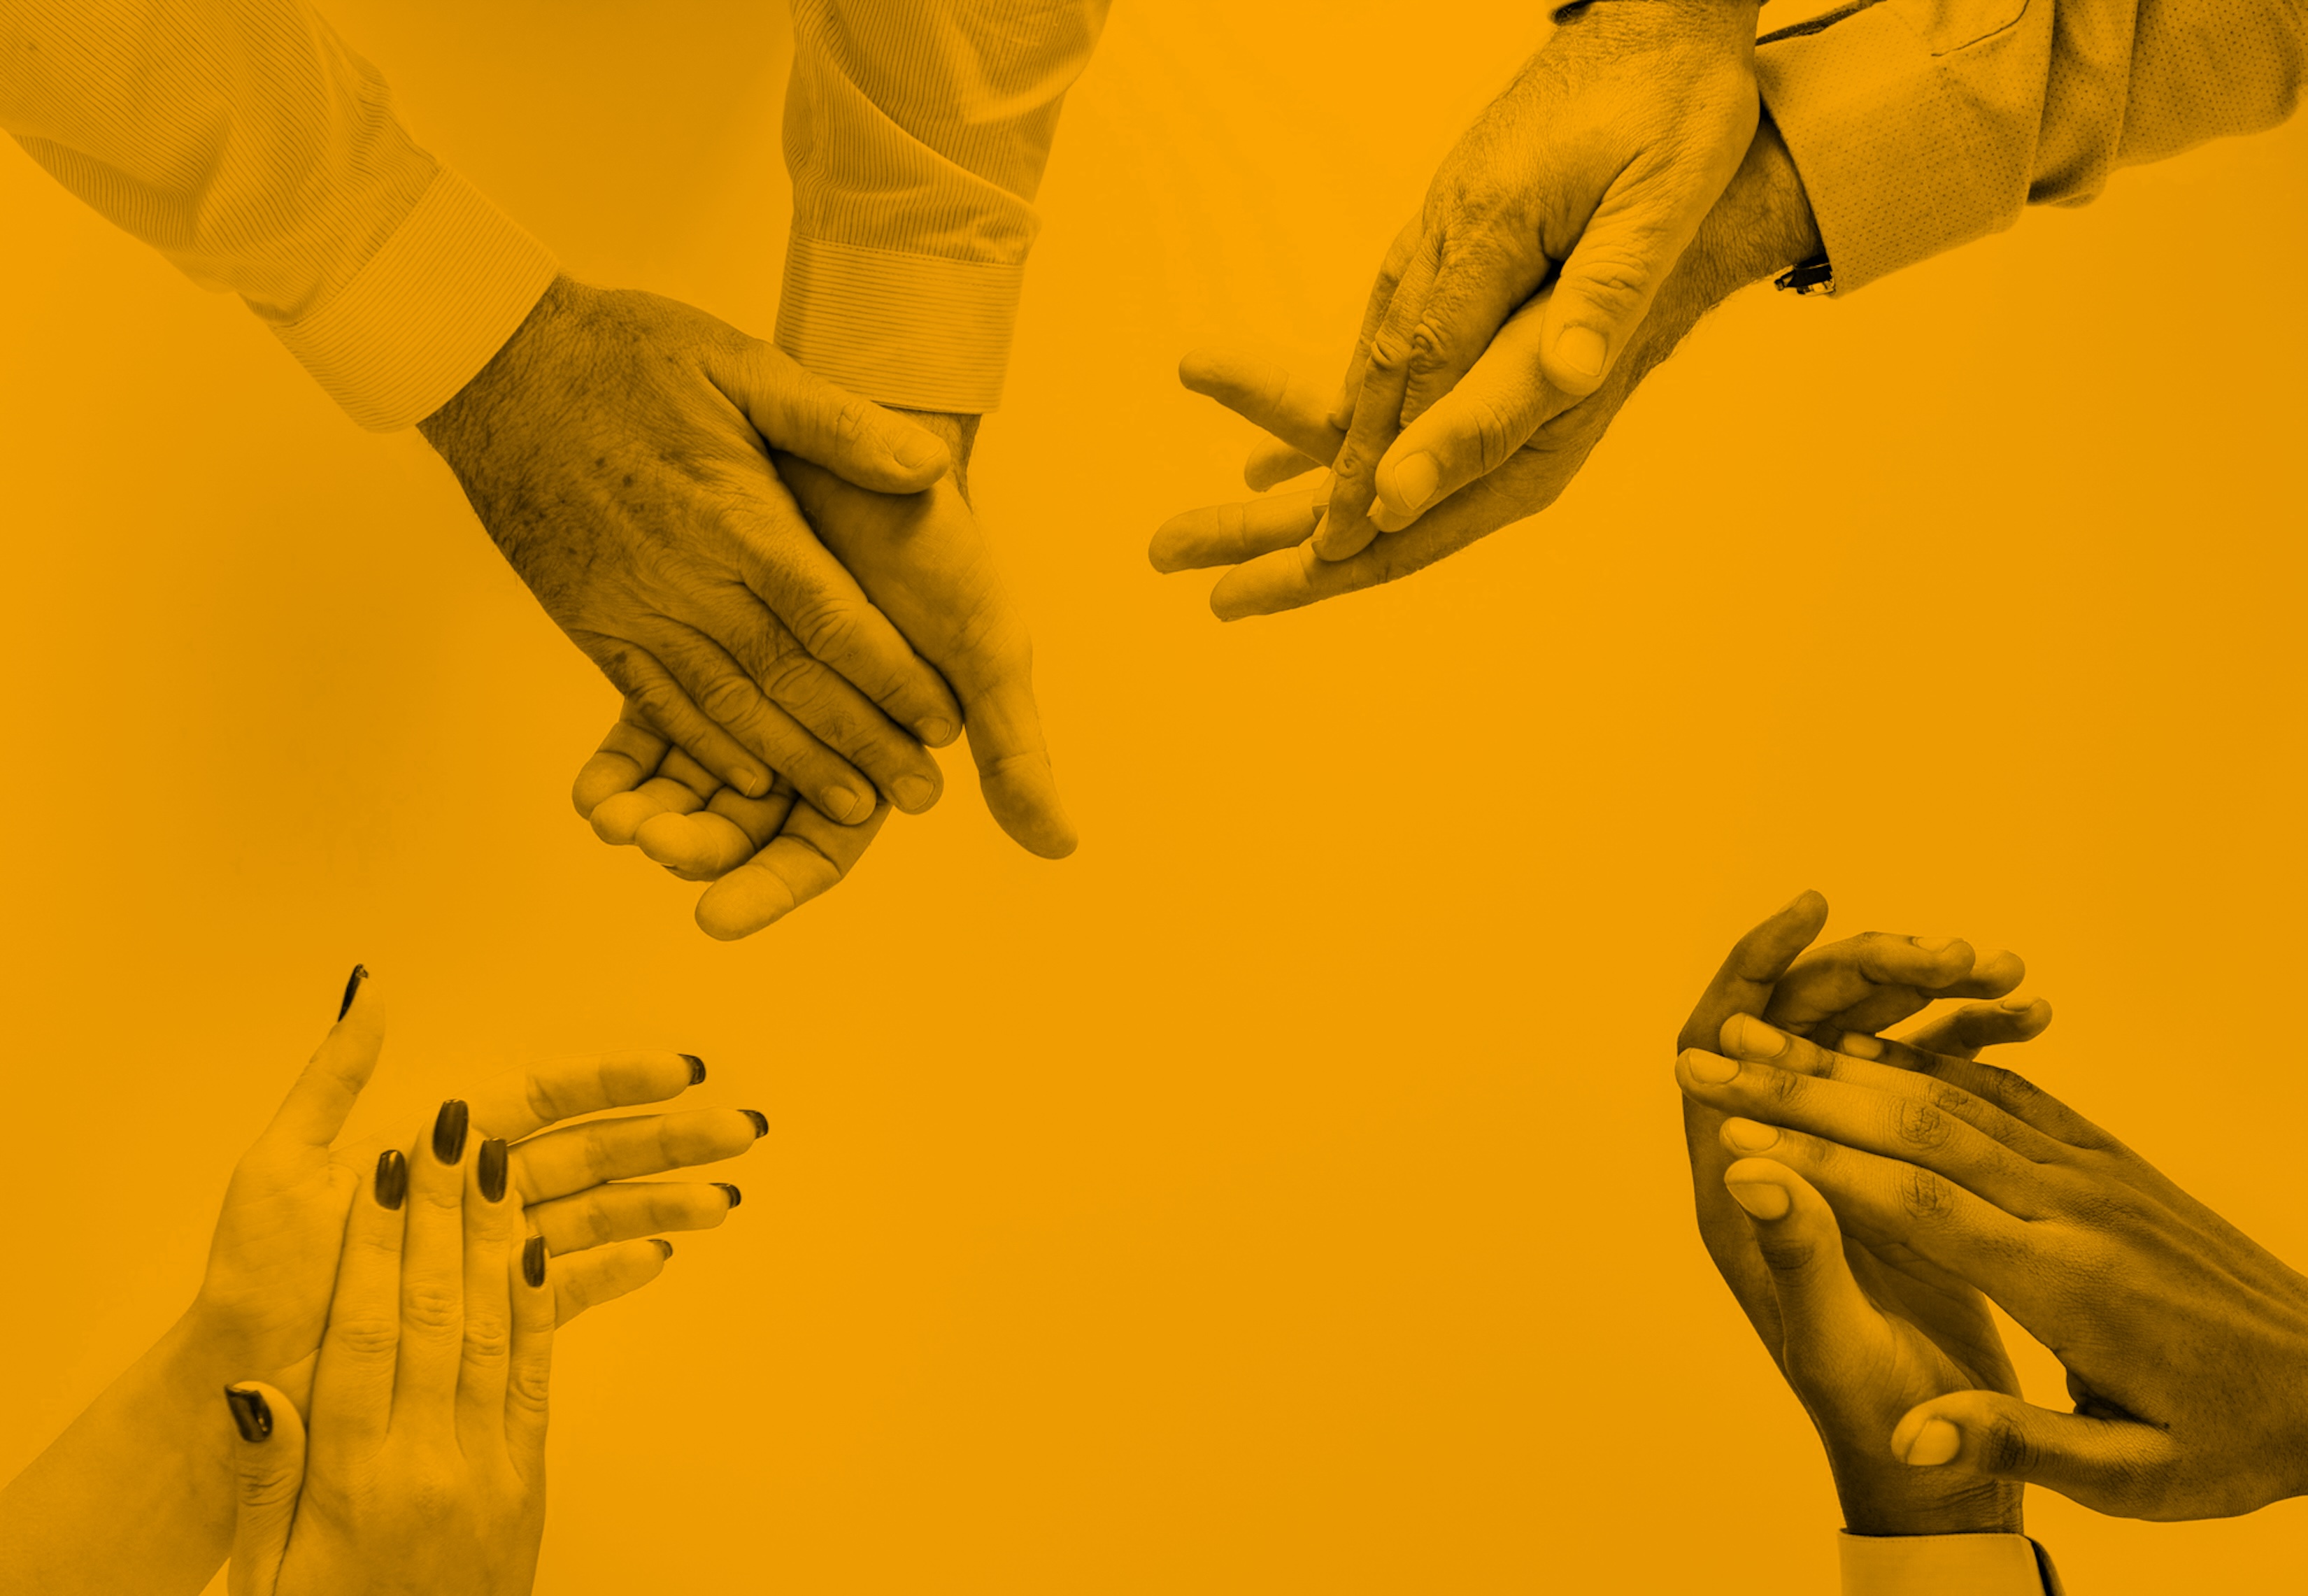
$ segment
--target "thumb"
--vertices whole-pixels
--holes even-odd
[[[2097,1512],[2123,1516],[2150,1516],[2164,1478],[2179,1461],[2179,1446],[2166,1432],[2136,1420],[2103,1419],[2047,1410],[2001,1393],[1974,1390],[1938,1397],[1908,1411],[1894,1429],[1893,1453],[1914,1468],[1939,1467],[2046,1486]]]
[[[986,807],[1004,832],[1029,851],[1044,858],[1063,858],[1075,851],[1079,837],[1059,796],[1032,688],[1029,666],[1021,665],[963,703],[965,728]]]
[[[1770,1277],[1780,1310],[1783,1363],[1804,1366],[1832,1380],[1838,1366],[1854,1354],[1864,1358],[1870,1344],[1881,1339],[1881,1319],[1856,1282],[1844,1250],[1842,1230],[1830,1204],[1803,1177],[1785,1166],[1765,1159],[1743,1159],[1731,1164],[1723,1176],[1726,1189],[1745,1214],[1761,1258]]]
[[[1724,185],[1693,184],[1669,164],[1632,171],[1614,183],[1564,262],[1543,318],[1539,359],[1546,380],[1563,393],[1582,397],[1596,392],[1620,357]]]
[[[326,1148],[333,1141],[377,1065],[383,1042],[386,1010],[366,966],[357,963],[347,984],[338,1020],[285,1098],[265,1134],[267,1140],[279,1135],[309,1147]]]
[[[1417,415],[1387,449],[1373,477],[1377,497],[1371,518],[1383,531],[1402,531],[1429,508],[1507,463],[1547,420],[1576,401],[1554,390],[1543,375],[1540,348],[1551,292],[1544,289],[1511,315],[1458,383]]]
[[[295,1405],[272,1385],[245,1381],[226,1387],[225,1395],[238,1437],[234,1445],[236,1520],[228,1583],[228,1596],[272,1596],[286,1552],[304,1480],[306,1434]]]
[[[944,442],[897,414],[808,372],[774,345],[748,340],[739,351],[715,350],[703,360],[707,375],[741,410],[770,445],[814,462],[856,486],[878,492],[911,493],[925,490],[946,473],[952,461]]]

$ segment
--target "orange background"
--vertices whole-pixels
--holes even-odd
[[[1483,0],[1288,6],[1122,5],[1062,127],[1005,408],[984,431],[975,483],[1037,625],[1043,705],[1084,847],[1056,867],[1012,848],[981,811],[964,761],[932,815],[894,822],[848,884],[762,937],[725,948],[690,925],[693,889],[592,840],[563,796],[616,701],[518,586],[420,439],[358,434],[233,300],[203,293],[6,151],[0,440],[10,503],[8,1089],[14,1294],[0,1473],[30,1458],[188,1298],[223,1178],[321,1031],[356,957],[390,981],[395,1038],[363,1118],[411,1119],[478,1074],[552,1053],[673,1044],[711,1061],[702,1100],[763,1109],[771,1137],[729,1169],[747,1202],[642,1295],[581,1320],[561,1342],[545,1592],[1832,1591],[1835,1505],[1815,1442],[1696,1244],[1668,1065],[1679,1016],[1733,936],[1805,884],[1830,894],[1838,927],[1954,934],[2021,950],[2062,1018],[2028,1067],[2285,1257],[2308,1264],[2293,1025],[2303,954],[2300,371],[2308,367],[2308,123],[2116,177],[2110,193],[1830,305],[1751,291],[1657,373],[1558,508],[1391,591],[1223,629],[1201,608],[1207,578],[1157,578],[1141,551],[1166,514],[1232,496],[1248,429],[1174,384],[1184,348],[1249,336],[1331,378],[1377,256],[1450,141],[1540,33],[1530,6]],[[655,288],[768,332],[788,203],[776,131],[789,46],[777,5],[336,0],[335,22],[394,82],[409,125],[595,281]],[[2297,1566],[2308,1504],[2191,1527],[2115,1523],[2031,1492],[2028,1521],[2080,1594],[2243,1587]],[[2028,1348],[2029,1394],[2056,1403],[2057,1369]]]

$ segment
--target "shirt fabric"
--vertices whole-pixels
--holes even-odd
[[[1843,1596],[2064,1596],[2064,1590],[2044,1549],[2023,1535],[1991,1533],[1891,1537],[1860,1536],[1845,1531],[1838,1534]]]
[[[1861,0],[1764,38],[1756,53],[1761,91],[1798,168],[1841,293],[2014,223],[2027,203],[2081,204],[2097,196],[2115,168],[2162,160],[2215,137],[2263,131],[2286,120],[2299,102],[2308,35],[2303,0]]]

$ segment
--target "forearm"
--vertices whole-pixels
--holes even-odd
[[[0,1494],[0,1596],[115,1596],[125,1591],[159,1596],[200,1591],[228,1556],[234,1523],[230,1432],[221,1391],[250,1370],[230,1367],[220,1339],[206,1333],[189,1313],[114,1383]]]

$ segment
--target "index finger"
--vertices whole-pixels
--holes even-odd
[[[1331,422],[1319,393],[1279,363],[1226,349],[1202,349],[1191,351],[1179,361],[1179,380],[1188,390],[1211,398],[1317,462],[1327,463],[1337,454],[1346,434]]]
[[[473,1124],[487,1134],[512,1142],[568,1118],[614,1108],[663,1101],[676,1097],[704,1078],[704,1063],[694,1056],[671,1051],[633,1051],[560,1058],[505,1072],[483,1083],[466,1098]]]
[[[1828,911],[1828,901],[1816,890],[1806,890],[1740,937],[1697,1002],[1678,1035],[1677,1049],[1713,1049],[1724,1022],[1734,1014],[1762,1015],[1777,984],[1825,926]]]

